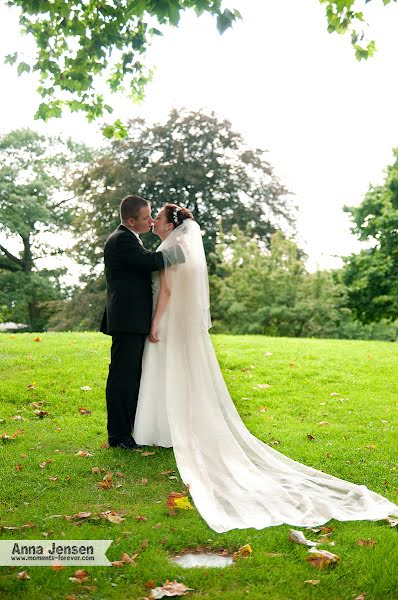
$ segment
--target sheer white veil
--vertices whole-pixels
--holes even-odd
[[[173,327],[179,324],[181,329],[194,331],[203,330],[208,330],[211,326],[208,273],[201,231],[198,223],[191,219],[186,219],[177,227],[171,233],[159,246],[158,251],[163,251],[164,255],[168,257],[165,261],[165,268],[166,280],[171,293],[169,305],[169,314],[174,322]],[[177,258],[173,260],[173,253],[179,248],[183,251],[185,262],[169,267],[170,263],[178,262]]]

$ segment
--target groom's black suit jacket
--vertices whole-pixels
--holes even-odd
[[[109,237],[105,245],[104,253],[105,269],[107,284],[107,302],[100,330],[104,333],[110,335],[121,333],[135,333],[146,334],[150,332],[152,313],[152,301],[151,272],[163,269],[164,265],[164,260],[161,252],[151,252],[143,248],[135,234],[122,224]]]

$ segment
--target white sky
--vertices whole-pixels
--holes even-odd
[[[193,14],[183,16],[179,29],[170,28],[164,37],[156,40],[148,56],[149,62],[157,67],[154,79],[148,88],[145,101],[138,107],[125,99],[117,98],[117,111],[111,117],[125,119],[138,115],[157,121],[163,121],[171,107],[212,110],[231,121],[234,129],[242,133],[249,144],[269,150],[269,160],[282,181],[295,196],[300,207],[299,226],[300,242],[309,255],[308,268],[328,268],[341,266],[339,257],[358,251],[361,246],[350,233],[348,217],[342,211],[343,204],[354,205],[360,202],[370,183],[381,183],[386,165],[392,162],[392,148],[398,144],[398,122],[396,104],[398,89],[396,66],[398,55],[398,38],[397,34],[398,4],[383,7],[382,3],[370,2],[367,13],[378,49],[375,58],[360,63],[356,60],[348,39],[327,33],[324,9],[317,0],[229,0],[229,5],[239,9],[244,19],[222,36],[217,33],[214,21],[206,15],[199,19]],[[97,124],[87,124],[83,117],[69,116],[43,124],[32,120],[40,98],[35,94],[35,79],[27,74],[18,79],[14,68],[0,63],[0,133],[22,126],[34,127],[48,133],[61,132],[93,145],[102,143]],[[29,40],[18,36],[16,13],[0,4],[0,57],[10,52],[23,49],[27,63],[33,47]]]

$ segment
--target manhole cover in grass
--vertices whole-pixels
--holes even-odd
[[[196,553],[185,553],[176,555],[170,559],[184,568],[201,567],[211,567],[224,568],[234,563],[232,557],[224,554],[208,553],[200,552]]]

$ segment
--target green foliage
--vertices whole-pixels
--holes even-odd
[[[121,200],[126,194],[136,193],[151,201],[154,215],[166,202],[175,202],[190,209],[204,231],[204,244],[207,252],[214,251],[218,230],[218,219],[222,217],[224,230],[229,232],[234,222],[244,228],[249,222],[257,235],[268,245],[272,233],[278,228],[294,222],[295,210],[286,190],[273,173],[271,165],[265,160],[263,150],[248,148],[240,134],[233,132],[229,122],[205,113],[173,110],[165,123],[148,126],[141,119],[130,122],[126,138],[114,141],[84,174],[76,188],[80,201],[81,210],[75,223],[75,229],[78,236],[77,259],[94,267],[102,261],[102,252],[107,236],[120,222],[118,208]],[[146,237],[146,245],[154,247],[160,243],[152,234]]]
[[[205,12],[216,17],[218,32],[223,33],[241,16],[237,10],[222,9],[222,0],[116,0],[112,3],[102,0],[97,2],[78,0],[7,0],[7,5],[21,9],[19,20],[21,32],[32,36],[37,48],[36,56],[30,65],[21,61],[17,67],[18,75],[31,70],[40,72],[40,84],[38,90],[42,100],[35,118],[45,120],[60,116],[65,106],[73,111],[79,110],[85,112],[90,121],[103,116],[105,112],[112,112],[112,107],[105,103],[102,94],[97,91],[97,83],[101,76],[106,76],[109,90],[113,92],[128,88],[130,96],[135,100],[142,99],[145,87],[152,75],[145,65],[145,54],[153,36],[162,35],[162,31],[152,26],[155,19],[160,26],[178,26],[182,12],[194,8],[199,15]],[[5,57],[8,64],[15,64],[18,59],[18,52]]]
[[[319,271],[312,274],[306,271],[302,254],[294,242],[286,239],[280,231],[274,234],[268,252],[249,231],[245,235],[235,226],[230,236],[224,236],[217,247],[218,261],[215,273],[210,276],[211,302],[213,323],[215,332],[251,333],[290,337],[355,338],[395,340],[398,334],[398,326],[383,323],[378,326],[364,326],[354,320],[351,310],[347,306],[347,291],[340,280],[338,272]]]
[[[398,317],[398,163],[398,148],[394,152],[395,162],[387,168],[385,182],[377,187],[371,186],[360,205],[356,207],[346,207],[345,210],[351,214],[354,224],[352,231],[362,241],[366,242],[370,247],[363,250],[358,254],[347,257],[343,280],[348,289],[348,303],[357,317],[365,323],[386,319],[395,321]]]
[[[57,138],[47,138],[27,129],[20,129],[4,135],[0,138],[0,303],[3,308],[3,318],[23,323],[36,330],[44,329],[51,312],[51,302],[62,297],[59,278],[63,272],[37,268],[36,259],[59,254],[60,250],[48,243],[48,235],[60,232],[71,224],[73,217],[73,199],[66,192],[78,163],[87,159],[89,155],[87,150],[70,142],[64,142]]]
[[[373,56],[376,50],[376,46],[374,40],[366,40],[366,30],[368,26],[364,18],[364,13],[360,10],[355,9],[358,3],[356,0],[319,0],[320,3],[326,5],[325,9],[329,33],[350,34],[352,45],[355,51],[355,57],[359,60],[367,59]],[[397,0],[383,0],[383,4],[387,5],[393,2],[397,2]],[[364,5],[376,0],[362,0]]]

